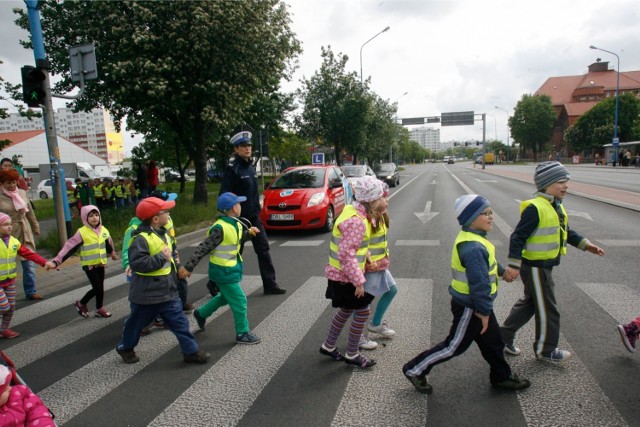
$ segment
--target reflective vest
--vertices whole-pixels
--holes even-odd
[[[75,203],[77,200],[75,196],[75,190],[73,189],[67,189],[68,203]]]
[[[466,274],[466,268],[462,265],[458,251],[458,245],[463,242],[472,241],[480,243],[485,247],[489,254],[488,267],[489,278],[491,285],[491,295],[496,294],[498,286],[498,265],[495,256],[495,246],[485,238],[472,232],[464,231],[460,231],[454,243],[451,259],[451,266],[452,276],[451,287],[458,292],[462,294],[468,294],[470,293],[467,275]]]
[[[112,199],[113,193],[114,195],[114,187],[110,186],[106,186],[103,188],[104,194],[104,195],[108,200]]]
[[[135,236],[136,238],[141,237],[146,240],[149,248],[149,254],[152,256],[162,253],[163,248],[169,245],[163,239],[154,232],[143,232]],[[143,273],[135,271],[135,274],[142,276],[165,276],[171,274],[172,266],[175,267],[173,257],[169,260],[166,260],[161,268],[152,272]],[[134,239],[130,239],[129,246],[130,246]]]
[[[560,228],[560,220],[558,214],[551,203],[546,199],[540,196],[533,199],[527,200],[521,203],[520,212],[522,213],[526,207],[532,204],[537,208],[539,219],[538,226],[526,242],[522,254],[523,257],[529,260],[542,260],[555,259],[559,254],[566,255],[566,250],[568,222],[568,217],[564,208],[561,204],[560,207],[564,220],[564,228]],[[562,247],[559,246],[562,240]]]
[[[174,224],[170,215],[169,215],[167,224],[163,227],[167,230],[167,234],[171,240],[173,247],[175,248],[177,244],[175,231]]]
[[[84,226],[79,229],[83,242],[80,250],[81,266],[100,265],[106,265],[107,263],[106,242],[110,236],[109,232],[103,225],[99,237],[91,227]]]
[[[0,280],[14,278],[17,276],[16,267],[16,255],[22,244],[14,237],[10,235],[7,247],[4,243],[4,239],[0,243]]]
[[[371,261],[378,261],[388,256],[389,253],[387,241],[387,229],[384,220],[381,220],[379,229],[375,232],[373,232],[369,241],[369,252]]]
[[[330,243],[329,265],[339,270],[342,270],[338,257],[339,243],[342,235],[339,229],[338,225],[350,218],[357,216],[365,223],[366,229],[364,237],[356,253],[356,259],[361,270],[364,271],[367,253],[369,249],[369,243],[371,236],[371,225],[367,218],[361,215],[353,205],[346,205],[342,212],[336,221],[332,231],[332,237]]]
[[[240,244],[242,236],[242,226],[238,221],[235,225],[227,222],[219,218],[213,225],[220,225],[223,231],[223,239],[217,247],[210,253],[210,263],[224,267],[233,267],[237,265],[238,261],[238,256],[241,262],[243,257],[239,254],[240,248]],[[207,232],[207,236],[209,236],[213,227],[211,227]]]
[[[118,198],[124,198],[125,194],[123,190],[123,186],[119,184],[115,186],[114,185],[115,196]]]
[[[103,198],[103,184],[99,184],[93,186],[94,195],[96,199],[101,198],[99,199]]]

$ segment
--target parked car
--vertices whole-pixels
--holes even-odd
[[[348,179],[352,182],[356,179],[366,176],[366,175],[371,176],[376,176],[373,170],[367,165],[347,165],[341,167],[341,169]]]
[[[47,179],[40,182],[37,187],[37,193],[40,199],[45,199],[53,197],[52,180],[51,179]],[[73,178],[65,178],[66,181],[71,183],[74,189],[76,186]]]
[[[179,172],[178,172],[174,170],[165,169],[164,172],[164,181],[167,182],[180,182],[182,179]],[[185,173],[184,179],[185,181],[189,181],[189,175]]]
[[[260,214],[260,219],[267,230],[320,229],[327,232],[332,230],[335,220],[342,211],[345,205],[345,191],[342,173],[338,167],[331,165],[312,165],[287,168],[285,172],[276,178],[265,190],[261,198],[262,206]]]
[[[375,171],[377,178],[387,183],[389,186],[394,187],[400,183],[399,171],[395,163],[383,163],[375,166]]]
[[[447,162],[449,164],[455,164],[455,159],[452,155],[451,158],[450,156]]]

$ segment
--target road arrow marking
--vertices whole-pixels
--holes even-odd
[[[421,220],[423,224],[425,224],[433,218],[439,214],[439,212],[431,212],[431,205],[432,201],[427,201],[425,207],[424,212],[414,212],[415,215]]]

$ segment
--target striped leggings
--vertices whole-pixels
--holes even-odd
[[[349,309],[341,308],[337,311],[332,320],[328,336],[325,342],[325,347],[331,349],[335,348],[338,338],[348,319],[353,315],[353,319],[349,331],[347,350],[347,355],[351,357],[359,354],[358,345],[367,320],[370,314],[370,305],[359,309]]]
[[[15,309],[16,291],[15,286],[15,282],[14,282],[4,288],[0,288],[0,316],[2,317],[2,321],[0,326],[0,330],[4,330],[9,328]]]

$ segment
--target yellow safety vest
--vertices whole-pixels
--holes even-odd
[[[103,198],[103,184],[98,184],[100,185],[94,185],[93,189],[95,198],[97,199],[99,198]]]
[[[119,185],[113,187],[115,192],[115,196],[118,198],[124,198],[125,192],[124,194],[122,185],[119,184]]]
[[[109,232],[103,225],[99,237],[93,229],[87,226],[83,226],[79,230],[83,240],[80,250],[81,266],[100,265],[106,265],[107,263],[106,242],[110,236]]]
[[[356,252],[356,256],[360,269],[364,271],[367,253],[369,249],[369,243],[371,236],[371,225],[367,218],[361,215],[353,205],[346,205],[342,212],[336,221],[332,231],[332,237],[330,243],[329,264],[338,270],[342,270],[338,257],[339,243],[342,236],[338,226],[339,224],[352,217],[357,216],[365,222],[366,229],[364,238]]]
[[[104,193],[107,199],[111,199],[113,195],[114,191],[114,187],[106,186],[104,188]]]
[[[144,238],[147,241],[150,255],[153,256],[161,253],[164,247],[170,245],[154,232],[143,232],[135,236],[135,238],[140,237]],[[144,273],[135,271],[135,274],[142,276],[165,276],[171,274],[172,270],[172,267],[175,268],[173,257],[169,260],[166,260],[161,268],[152,272]],[[130,246],[134,239],[130,239],[129,246]]]
[[[462,265],[458,251],[458,245],[463,242],[472,241],[481,243],[487,250],[489,255],[488,265],[489,273],[489,277],[491,284],[491,295],[496,294],[498,286],[498,265],[495,256],[495,246],[485,238],[472,232],[464,231],[460,231],[456,239],[452,250],[451,263],[452,278],[451,287],[458,292],[462,294],[468,294],[470,293],[467,275],[466,274],[466,268]]]
[[[67,190],[68,202],[71,203],[75,203],[77,199],[75,197],[75,192],[72,188],[72,190]]]
[[[238,221],[235,225],[227,222],[219,218],[213,225],[220,225],[223,231],[223,241],[210,253],[210,263],[224,267],[233,267],[237,265],[239,256],[241,262],[243,257],[239,254],[240,248],[240,244],[242,236],[242,226]],[[209,237],[212,227],[206,232]]]
[[[175,228],[174,229],[174,224],[170,215],[169,215],[167,224],[163,227],[167,230],[167,233],[171,240],[173,247],[175,248],[177,244]]]
[[[558,214],[551,203],[543,197],[538,196],[534,199],[527,200],[521,203],[520,212],[522,213],[526,207],[532,204],[537,208],[539,219],[538,226],[531,236],[527,239],[522,254],[523,257],[529,260],[542,260],[555,259],[560,253],[565,256],[568,232],[568,217],[564,208],[561,204],[560,207],[564,220],[564,228],[560,228],[560,220]],[[562,239],[562,247],[559,246]]]
[[[16,255],[22,244],[15,237],[11,236],[9,238],[8,245],[5,245],[3,239],[0,245],[0,280],[14,278],[17,276],[16,265]]]
[[[389,253],[387,241],[387,227],[383,219],[377,232],[373,232],[369,241],[369,249],[370,257],[371,261],[378,261],[388,256]]]

